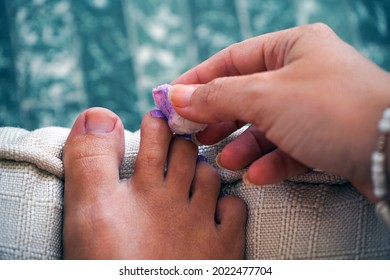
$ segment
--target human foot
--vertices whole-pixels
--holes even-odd
[[[239,199],[231,196],[219,198],[220,183],[218,174],[210,165],[201,161],[197,163],[197,149],[192,142],[172,136],[165,120],[151,117],[148,113],[144,118],[141,129],[141,143],[133,176],[127,180],[119,180],[119,168],[123,159],[124,149],[124,137],[122,121],[116,115],[106,109],[94,108],[83,112],[76,121],[69,136],[64,149],[65,185],[64,226],[63,233],[64,258],[69,259],[237,259],[244,257],[246,211],[245,204]],[[164,173],[166,161],[169,167]]]

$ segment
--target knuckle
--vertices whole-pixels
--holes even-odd
[[[210,82],[207,86],[203,87],[203,90],[200,95],[200,105],[205,106],[213,106],[218,104],[219,93],[223,90],[224,83],[226,78],[217,78]]]
[[[311,25],[312,29],[322,32],[328,32],[333,30],[326,24],[321,22],[316,22],[318,23],[314,23]]]
[[[83,137],[79,137],[67,142],[64,149],[64,157],[65,157],[73,161],[76,161],[85,158],[91,158],[104,155],[110,153],[107,151],[111,150],[107,147],[109,141],[100,141],[103,140],[98,137],[100,136],[95,136],[92,138],[85,135]]]
[[[113,155],[101,153],[89,154],[84,153],[80,153],[73,159],[73,163],[71,163],[78,166],[85,172],[89,172],[89,173],[98,175],[100,169],[104,168],[104,164],[112,161],[116,161],[116,159]]]
[[[119,161],[118,154],[114,146],[115,145],[114,141],[107,141],[106,138],[98,136],[83,135],[72,139],[65,144],[63,158],[64,164],[67,168],[66,172],[75,172],[96,178],[101,177],[102,171],[105,165],[114,163],[119,165]]]
[[[162,155],[161,151],[157,149],[151,148],[144,155],[140,156],[139,157],[139,161],[140,159],[142,165],[145,166],[152,167],[161,166],[165,164],[165,159]]]
[[[332,34],[334,34],[334,32],[331,27],[330,28],[327,24],[319,22],[320,23],[315,23],[308,25],[304,27],[304,32],[307,32],[313,35],[320,36],[328,36]]]
[[[114,148],[111,141],[106,141],[109,139],[94,139],[99,141],[87,141],[84,143],[80,145],[80,156],[87,157],[100,157],[105,156],[109,157],[113,154]]]

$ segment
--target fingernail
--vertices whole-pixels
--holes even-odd
[[[163,114],[161,110],[155,109],[151,111],[150,112],[151,116],[155,118],[167,120],[166,116]]]
[[[198,155],[197,158],[197,162],[206,162],[207,164],[208,161],[206,157],[202,155]]]
[[[190,103],[191,97],[196,88],[194,87],[183,85],[173,85],[170,89],[168,93],[168,98],[169,100],[174,106],[179,107],[185,107],[189,105],[190,105]]]
[[[107,109],[101,108],[95,108],[91,109],[86,112],[85,121],[85,129],[88,133],[88,131],[103,133],[107,133],[111,132],[114,128],[117,120],[117,116],[112,112]]]
[[[249,185],[253,185],[255,184],[251,182],[249,178],[248,173],[245,173],[242,178],[244,183],[244,184]]]
[[[217,166],[224,169],[223,165],[221,163],[221,158],[220,160],[221,156],[221,153],[217,154],[217,155],[215,159],[215,163],[216,161]]]

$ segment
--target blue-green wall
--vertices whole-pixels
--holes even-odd
[[[70,127],[80,111],[91,106],[103,106],[115,111],[123,120],[127,129],[132,130],[138,129],[142,115],[153,106],[150,92],[153,87],[170,81],[186,70],[230,44],[255,35],[313,22],[324,22],[331,26],[341,37],[385,69],[390,70],[390,1],[384,0],[234,0],[166,0],[88,0],[0,0],[0,126],[17,126],[29,129],[52,125]]]

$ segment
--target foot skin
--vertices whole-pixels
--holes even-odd
[[[119,180],[119,170],[124,154],[124,135],[123,126],[118,116],[108,110],[100,108],[93,108],[82,113],[76,121],[67,140],[64,151],[65,181],[65,196],[63,238],[64,259],[239,259],[244,257],[246,213],[245,203],[236,197],[228,196],[219,198],[220,179],[215,169],[203,161],[197,161],[197,148],[191,141],[172,136],[165,120],[146,114],[141,125],[141,143],[133,176],[127,180]],[[164,173],[166,161],[169,168]]]

